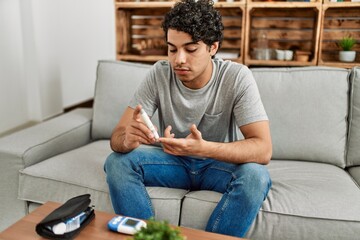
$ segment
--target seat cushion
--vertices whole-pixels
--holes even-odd
[[[180,224],[185,227],[189,227],[199,229],[205,229],[208,220],[211,214],[216,206],[220,200],[222,196],[220,193],[212,191],[194,191],[188,193],[185,197],[183,204]],[[196,212],[196,214],[193,213]]]
[[[109,199],[108,192],[103,165],[106,158],[111,152],[108,139],[88,144],[82,147],[56,156],[39,163],[26,168],[20,171],[19,198],[24,200],[28,200],[32,202],[42,203],[49,201],[64,202],[74,196],[86,193],[90,193],[93,202],[97,208],[106,211],[113,211]]]
[[[106,176],[103,167],[105,161],[107,157],[111,152],[108,140],[100,140],[84,146],[75,150],[67,152],[26,168],[20,171],[19,198],[25,200],[36,203],[43,203],[47,201],[64,202],[72,197],[82,194],[87,193],[91,194],[92,202],[98,210],[109,212],[113,212],[106,181]],[[147,189],[155,209],[155,219],[167,220],[172,224],[179,224],[181,201],[187,192],[186,190],[161,188],[155,187],[148,187]]]
[[[345,160],[347,132],[347,126],[349,90],[348,77],[349,71],[345,69],[324,67],[305,67],[297,68],[263,68],[251,69],[258,85],[262,100],[267,113],[269,117],[273,143],[273,159],[298,160],[321,162],[328,163],[342,167],[345,167]]]
[[[273,237],[270,239],[356,239],[360,234],[360,190],[345,170],[329,164],[316,163],[301,161],[272,160],[268,167],[273,183],[271,190],[260,211],[247,236],[251,239],[268,239],[267,235]],[[207,220],[221,197],[221,194],[207,191],[199,191],[197,192],[191,192],[185,196],[181,218],[181,225],[190,227],[195,226],[203,230],[207,224]]]

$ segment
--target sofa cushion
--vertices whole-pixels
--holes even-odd
[[[192,191],[187,194],[183,202],[182,209],[181,218],[180,222],[182,226],[195,228],[198,229],[205,229],[208,219],[220,200],[223,194],[217,192],[211,191]],[[193,213],[196,212],[196,214]]]
[[[357,184],[360,186],[360,166],[356,166],[354,167],[350,167],[348,170],[349,173]]]
[[[356,239],[360,234],[360,192],[358,187],[347,173],[342,169],[329,164],[295,161],[277,160],[272,160],[268,167],[273,183],[272,188],[249,232],[246,236],[251,239],[267,239],[267,235],[274,239]],[[200,229],[204,229],[207,223],[209,217],[221,197],[219,193],[204,191],[198,191],[187,194],[183,202],[183,209],[181,215],[181,225],[190,227],[195,226]],[[287,231],[281,231],[281,229],[287,229]]]
[[[124,111],[126,109],[135,90],[140,83],[145,77],[150,65],[145,64],[116,61],[103,61],[99,61],[97,71],[96,87],[94,99],[94,106],[92,132],[92,139],[109,139],[114,128]]]
[[[328,163],[342,167],[345,167],[345,151],[347,131],[348,99],[349,86],[347,77],[349,72],[344,69],[321,67],[304,67],[300,68],[267,68],[251,69],[257,82],[264,105],[270,120],[270,125],[273,144],[273,159],[283,159],[311,161]]]
[[[349,124],[348,146],[347,159],[347,166],[360,165],[360,67],[353,67],[350,77],[350,83],[352,86],[350,96]]]
[[[180,216],[182,204],[182,201],[186,193],[188,193],[188,190],[170,188],[160,187],[146,187],[149,194],[152,204],[155,215],[155,219],[162,220],[167,220],[171,224],[175,225],[179,225],[180,221]]]
[[[64,202],[74,196],[86,193],[91,194],[92,203],[95,205],[97,210],[109,212],[113,212],[113,210],[109,196],[105,173],[103,169],[104,162],[111,151],[108,140],[100,140],[77,149],[56,156],[20,171],[19,198],[25,200],[36,203],[43,203],[47,201]],[[180,189],[169,189],[154,187],[147,187],[153,205],[155,209],[155,215],[156,219],[165,219],[175,225],[179,223],[180,210],[181,202],[187,191]]]

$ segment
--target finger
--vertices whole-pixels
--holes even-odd
[[[146,140],[146,139],[141,138],[137,137],[133,138],[135,137],[128,137],[127,136],[123,142],[123,146],[124,144],[125,148],[130,149],[134,149],[138,147],[139,145],[144,144],[148,144]]]
[[[171,133],[172,128],[170,124],[165,130],[164,133],[164,137],[167,138],[171,138],[175,135],[173,134],[171,134]]]
[[[159,142],[160,142],[164,145],[169,148],[176,149],[180,149],[184,147],[184,139],[169,138],[163,137],[161,138],[159,138]]]
[[[127,145],[134,144],[134,145],[145,144],[150,144],[154,142],[146,136],[141,132],[140,131],[136,131],[135,133],[128,136],[127,139]]]
[[[142,108],[142,107],[141,105],[137,105],[134,110],[133,115],[133,119],[135,120],[139,120],[140,118],[140,112]]]
[[[154,134],[151,131],[141,119],[141,113],[142,106],[138,104],[134,110],[133,116],[133,120],[136,120],[132,124],[133,127],[141,131],[144,138],[148,138],[148,141],[152,142],[156,141],[155,140]]]
[[[178,154],[177,150],[178,149],[170,144],[164,144],[163,142],[162,147],[163,145],[163,151],[169,154],[176,155]]]
[[[143,138],[152,138],[153,136],[152,132],[148,129],[146,125],[140,122],[134,122],[132,125],[132,134]]]
[[[192,133],[196,139],[200,139],[202,138],[202,134],[201,133],[197,128],[195,124],[191,124],[193,125],[190,127],[191,134]]]
[[[141,133],[140,133],[142,137],[147,139],[149,141],[153,143],[156,141],[154,133],[143,123],[139,123],[139,129]]]
[[[143,143],[154,143],[155,141],[154,135],[143,122],[134,121],[131,123],[131,127],[129,129],[129,133],[131,136],[132,141],[140,141]]]
[[[161,143],[168,145],[173,145],[174,143],[174,138],[164,137],[160,137],[159,140]]]

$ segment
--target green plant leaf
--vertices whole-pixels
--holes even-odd
[[[147,221],[147,226],[145,229],[144,227],[133,236],[133,240],[182,240],[186,239],[181,235],[179,228],[173,228],[169,225],[167,221],[156,221],[152,218]]]
[[[343,50],[344,51],[349,51],[353,48],[356,43],[356,41],[353,37],[349,36],[346,36],[344,37],[340,40],[338,44]]]

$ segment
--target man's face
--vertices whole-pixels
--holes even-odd
[[[168,43],[168,57],[172,67],[175,73],[185,86],[192,89],[197,89],[201,88],[207,84],[211,77],[212,71],[212,63],[211,58],[216,52],[218,47],[218,43],[213,44],[211,47],[207,46],[203,41],[195,42],[193,41],[191,36],[187,33],[171,29],[169,29],[167,35]]]

